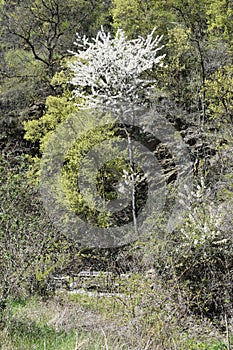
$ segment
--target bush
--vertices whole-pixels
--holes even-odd
[[[0,194],[2,199],[1,203],[0,222],[0,249],[1,253],[0,260],[1,264],[0,277],[1,282],[0,289],[0,303],[3,309],[6,298],[13,297],[24,297],[34,292],[45,293],[50,292],[52,287],[51,282],[52,272],[56,269],[61,269],[70,259],[70,243],[56,231],[46,218],[36,190],[29,185],[26,173],[28,165],[28,157],[21,155],[14,158],[14,163],[4,156],[0,157]]]

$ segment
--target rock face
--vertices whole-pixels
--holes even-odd
[[[107,291],[112,290],[114,285],[115,277],[112,272],[92,271],[80,271],[79,273],[71,276],[54,276],[55,285],[55,289],[65,289],[70,291],[77,289],[93,290],[102,291]]]
[[[122,292],[122,288],[126,285],[131,274],[123,274],[117,275],[112,272],[108,271],[101,271],[85,270],[81,270],[78,274],[74,274],[65,276],[53,276],[54,282],[55,290],[66,290],[70,292],[84,291],[89,292],[93,291],[94,292],[109,294],[117,294]]]

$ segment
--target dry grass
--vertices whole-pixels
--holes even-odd
[[[133,350],[222,350],[227,348],[223,345],[223,337],[217,329],[206,321],[199,322],[193,315],[184,312],[181,306],[173,301],[169,290],[162,290],[158,282],[152,289],[150,281],[142,281],[134,276],[134,280],[130,281],[130,288],[125,288],[124,297],[106,297],[72,294],[65,292],[60,293],[46,300],[34,297],[24,302],[10,302],[4,316],[6,323],[0,334],[2,347],[3,350],[35,350],[75,350],[79,349],[88,350],[94,349]]]

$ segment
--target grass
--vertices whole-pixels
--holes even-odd
[[[148,290],[145,281],[141,285],[143,292],[140,288],[140,283],[137,282],[137,289],[135,293],[125,290],[125,297],[100,297],[96,295],[91,296],[84,294],[69,294],[65,292],[58,293],[44,301],[41,297],[32,297],[25,300],[17,300],[9,301],[3,315],[4,322],[0,332],[0,349],[7,350],[109,350],[225,350],[224,336],[210,324],[204,322],[200,322],[196,319],[187,315],[180,316],[180,310],[168,297],[166,291]]]
[[[77,302],[73,302],[66,298],[66,305],[64,305],[64,294],[59,300],[57,297],[46,302],[39,298],[34,297],[27,300],[21,300],[10,302],[8,305],[4,315],[5,322],[5,326],[0,332],[0,349],[5,350],[74,350],[81,349],[85,350],[106,349],[124,350],[128,348],[123,343],[119,343],[119,338],[108,336],[102,327],[95,327],[98,316],[93,313],[87,312],[80,308]],[[77,323],[80,318],[80,324]]]

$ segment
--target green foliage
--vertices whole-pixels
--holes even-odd
[[[225,0],[156,0],[149,1],[129,0],[113,0],[111,10],[109,1],[56,0],[42,1],[0,1],[1,41],[0,53],[3,64],[1,70],[1,97],[2,110],[0,118],[1,135],[0,142],[4,150],[0,163],[0,192],[1,196],[0,231],[1,268],[0,305],[1,313],[9,296],[20,297],[37,292],[44,293],[52,290],[51,275],[58,271],[78,269],[82,260],[88,266],[109,266],[109,259],[118,270],[144,272],[150,267],[154,268],[160,277],[147,280],[141,274],[134,274],[121,285],[127,297],[113,301],[115,308],[111,309],[111,301],[95,299],[94,306],[83,296],[88,309],[101,307],[101,312],[119,319],[120,326],[124,325],[124,342],[132,348],[149,348],[151,338],[154,342],[151,348],[207,349],[214,350],[226,348],[222,341],[199,339],[200,335],[215,330],[213,325],[207,330],[199,329],[198,334],[194,336],[198,322],[193,320],[193,314],[200,316],[203,323],[207,316],[224,329],[222,319],[231,315],[233,306],[232,295],[232,191],[233,150],[232,141],[232,111],[233,90],[232,45],[233,41],[232,2]],[[73,252],[70,243],[55,230],[46,218],[36,190],[37,183],[30,185],[27,179],[39,179],[42,155],[58,127],[77,113],[76,103],[81,101],[73,99],[70,82],[72,77],[63,58],[72,47],[76,32],[89,37],[94,36],[101,25],[113,32],[122,27],[130,38],[147,35],[156,26],[158,34],[164,35],[166,57],[164,67],[154,67],[151,76],[155,76],[154,102],[158,113],[170,120],[181,133],[190,150],[196,184],[204,176],[204,187],[209,187],[210,197],[193,196],[186,220],[171,235],[163,233],[162,219],[153,237],[124,248],[111,256],[102,252]],[[77,170],[82,164],[82,157],[89,149],[108,138],[114,137],[114,130],[95,125],[86,113],[78,126],[84,132],[67,154],[62,176],[66,194],[67,207],[71,205],[79,212],[84,212],[100,226],[107,227],[112,219],[105,211],[99,213],[91,205],[93,198],[90,192],[89,212],[76,190]],[[7,328],[13,341],[13,348],[49,347],[74,348],[77,340],[73,333],[59,333],[52,327],[27,320],[13,320]],[[115,181],[128,166],[119,158],[114,162],[107,162],[98,174],[99,194],[106,197],[106,201],[116,199]],[[86,340],[85,334],[80,346],[93,348],[92,340]],[[22,144],[22,120],[28,120],[24,123],[26,142]],[[105,346],[106,338],[102,337],[95,347]],[[25,147],[32,157],[21,156]],[[194,324],[189,334],[187,329],[189,324]],[[103,177],[107,178],[106,184],[100,183]],[[37,143],[40,148],[38,156]]]
[[[28,184],[26,174],[27,168],[26,157],[19,157],[17,166],[11,167],[8,160],[2,156],[0,166],[1,179],[0,184],[0,192],[2,200],[2,204],[0,216],[0,233],[1,267],[0,276],[1,280],[0,293],[0,300],[3,301],[10,297],[23,297],[35,292],[44,293],[51,292],[53,287],[50,283],[51,273],[56,269],[60,269],[70,260],[70,243],[56,231],[44,216],[42,206],[40,202],[38,194],[34,188]]]
[[[6,105],[10,106],[10,115],[8,115],[7,110],[3,109],[5,116],[3,120],[8,118],[11,116],[20,117],[20,120],[24,119],[30,112],[32,106],[40,103],[40,98],[41,90],[46,84],[46,72],[42,63],[33,59],[33,55],[29,52],[21,48],[17,49],[11,49],[6,52],[4,56],[3,61],[7,69],[7,73],[8,78],[6,78],[2,81],[0,93],[3,106]]]
[[[25,0],[16,2],[1,2],[0,11],[1,36],[0,43],[0,55],[2,63],[0,73],[0,99],[1,105],[0,126],[1,130],[0,141],[1,148],[6,146],[9,142],[16,142],[22,143],[23,133],[22,121],[30,119],[37,119],[41,117],[44,111],[46,97],[59,93],[50,83],[55,73],[61,69],[63,58],[69,56],[67,50],[72,48],[76,32],[94,35],[99,28],[100,23],[108,25],[109,3],[98,0],[96,1],[70,0],[66,2],[59,0],[40,1]]]
[[[126,33],[129,37],[134,38],[140,35],[145,35],[152,31],[155,27],[158,34],[162,35],[166,35],[167,29],[173,26],[173,22],[175,18],[173,14],[168,6],[167,1],[162,0],[156,1],[151,1],[129,0],[125,1],[121,0],[113,0],[112,14],[113,18],[113,28],[122,28]]]
[[[65,157],[65,164],[63,171],[62,180],[66,195],[67,205],[77,212],[81,215],[86,215],[89,219],[97,214],[97,221],[99,225],[101,220],[103,226],[105,219],[103,213],[99,212],[97,213],[95,208],[91,206],[91,196],[89,199],[89,212],[87,212],[87,203],[83,202],[82,195],[77,195],[76,191],[78,171],[83,157],[92,147],[114,135],[113,126],[106,127],[106,118],[103,119],[102,124],[97,126],[96,121],[97,115],[85,113],[78,113],[75,101],[71,98],[71,94],[66,86],[62,96],[50,96],[47,98],[46,105],[47,110],[43,117],[37,120],[31,120],[24,123],[26,132],[25,137],[26,139],[34,142],[40,140],[40,150],[42,154],[45,149],[53,138],[54,132],[60,124],[69,119],[78,115],[78,120],[76,117],[75,127],[79,135],[78,139],[75,143],[69,150]],[[38,157],[34,157],[32,165],[28,174],[31,179],[38,180],[40,172],[43,167]],[[53,84],[64,85],[64,71],[55,76],[53,80]],[[64,145],[67,138],[64,134]],[[82,116],[85,120],[85,125],[81,118]]]
[[[73,102],[70,101],[69,97],[65,96],[60,97],[58,96],[49,96],[46,101],[47,114],[46,112],[42,118],[28,121],[24,123],[25,129],[26,130],[25,139],[35,142],[37,140],[42,140],[44,136],[53,132],[60,123],[72,116],[76,109]],[[43,144],[41,141],[41,148],[43,148]]]
[[[208,323],[200,323],[185,314],[179,319],[177,314],[178,310],[177,304],[173,303],[169,292],[160,289],[161,283],[157,280],[153,291],[150,285],[154,282],[139,275],[134,274],[128,280],[129,284],[125,295],[105,296],[82,294],[60,294],[46,301],[34,297],[22,300],[10,301],[5,312],[5,319],[9,321],[4,330],[0,330],[0,338],[3,349],[30,349],[35,346],[39,349],[51,349],[72,350],[76,347],[83,350],[92,349],[113,349],[119,350],[134,349],[159,348],[164,350],[177,348],[183,350],[218,350],[226,348],[225,342],[217,330],[210,332]]]
[[[93,129],[89,129],[88,120],[86,120],[85,123],[87,128],[87,132],[77,140],[72,148],[67,152],[65,159],[65,165],[62,170],[62,180],[66,195],[69,205],[75,213],[84,218],[101,227],[107,227],[109,218],[106,212],[106,207],[100,208],[97,210],[93,196],[93,194],[90,190],[86,189],[85,194],[85,201],[80,191],[77,195],[77,190],[78,176],[80,176],[80,166],[83,166],[82,161],[85,155],[97,145],[104,141],[105,141],[114,136],[113,124],[106,127],[105,122],[103,125]],[[92,164],[85,164],[85,173],[83,174],[84,178],[89,177],[89,181],[95,185],[96,180],[93,176],[91,169]],[[114,168],[119,172],[119,167],[117,163]],[[106,147],[106,155],[109,151]],[[101,194],[101,190],[99,189],[99,193]],[[96,161],[98,163],[97,158]]]
[[[233,245],[231,224],[228,221],[232,215],[231,206],[226,207],[222,207],[211,199],[210,191],[200,186],[193,195],[190,207],[187,211],[187,216],[178,229],[170,235],[165,235],[161,238],[155,238],[155,242],[151,241],[152,246],[144,253],[150,255],[150,261],[148,256],[147,258],[167,281],[178,288],[181,297],[182,296],[184,305],[197,314],[221,322],[221,317],[230,314],[232,307],[231,289],[232,281],[232,253]]]
[[[72,43],[76,31],[90,30],[90,22],[93,21],[91,25],[95,31],[94,25],[96,18],[100,11],[106,12],[108,8],[99,1],[95,2],[79,0],[70,0],[65,3],[60,0],[48,0],[45,5],[44,1],[38,0],[35,1],[27,0],[26,1],[12,4],[13,5],[3,7],[2,12],[2,21],[4,26],[5,35],[10,35],[11,39],[15,41],[20,48],[24,44],[28,50],[31,51],[35,59],[43,63],[47,69],[47,74],[51,77],[55,72],[56,65],[63,56],[68,48],[72,47]],[[86,19],[87,12],[89,15]]]
[[[233,65],[226,65],[223,67],[221,67],[212,74],[207,81],[205,86],[206,90],[206,97],[208,101],[208,114],[211,118],[216,120],[218,127],[222,127],[227,124],[232,122],[233,118],[233,73]]]
[[[198,70],[197,63],[193,54],[193,46],[189,39],[190,29],[186,29],[181,25],[169,30],[167,35],[168,41],[166,47],[167,54],[166,59],[167,63],[161,72],[159,78],[159,87],[160,87],[178,103],[183,105],[185,109],[195,105],[195,99],[197,99],[197,94],[199,87],[199,83],[196,76]],[[163,84],[160,83],[163,78]],[[191,74],[195,74],[193,78]],[[189,80],[189,83],[186,81]]]
[[[208,30],[212,36],[213,40],[223,40],[227,45],[229,51],[232,55],[233,30],[232,18],[233,14],[233,10],[232,3],[226,0],[212,0],[207,12],[208,18]]]
[[[43,140],[46,135],[51,135],[60,123],[72,116],[76,111],[75,102],[72,98],[72,93],[68,90],[67,82],[70,77],[71,73],[67,69],[67,61],[64,59],[62,65],[63,69],[59,73],[55,74],[51,82],[51,86],[55,89],[60,89],[62,93],[61,97],[59,94],[55,96],[51,95],[47,97],[46,102],[46,111],[40,119],[35,119],[29,120],[24,122],[24,128],[26,132],[24,138],[33,142],[40,140],[41,152],[43,148]]]

